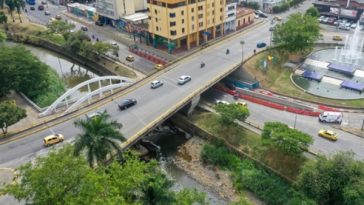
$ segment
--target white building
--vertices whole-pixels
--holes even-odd
[[[264,12],[271,13],[273,12],[273,7],[281,5],[284,1],[285,0],[263,0],[262,9]]]
[[[120,19],[123,16],[132,14],[135,12],[134,1],[135,0],[97,0],[96,5],[96,12],[101,16],[116,20]]]
[[[236,13],[237,3],[235,2],[231,2],[227,1],[226,3],[225,12],[224,29],[224,33],[226,33],[230,32],[235,31],[236,25],[235,27]]]

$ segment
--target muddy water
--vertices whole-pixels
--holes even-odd
[[[156,134],[150,137],[151,140],[155,141],[157,145],[161,147],[159,159],[162,168],[170,178],[174,180],[175,182],[173,189],[177,191],[183,188],[196,189],[202,192],[206,193],[206,196],[210,204],[215,205],[227,205],[228,203],[221,198],[215,193],[205,187],[189,176],[182,170],[175,166],[173,162],[172,162],[177,153],[177,147],[187,141],[190,136],[183,132],[175,130],[176,129],[171,130],[167,127],[165,127],[162,132]]]

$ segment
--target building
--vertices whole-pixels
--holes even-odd
[[[273,9],[273,7],[278,6],[279,6],[284,2],[286,1],[280,0],[263,0],[262,3],[262,9],[263,11],[268,13],[272,13]]]
[[[364,10],[364,1],[362,0],[349,0],[347,1],[338,0],[334,1],[316,1],[312,4],[317,8],[321,15],[343,19],[346,19],[352,21],[358,21],[361,17],[362,14]]]
[[[100,17],[99,21],[100,21],[107,24],[115,24],[115,22],[123,17],[123,16],[133,14],[135,11],[134,0],[97,0],[96,5],[96,11],[97,13]]]
[[[193,46],[198,46],[217,36],[222,35],[224,30],[225,4],[226,0],[148,0],[147,2],[149,19],[149,32],[153,40],[153,44],[155,47],[160,46],[167,46],[168,50],[170,51],[176,48],[184,47],[189,49]]]
[[[235,22],[236,18],[236,13],[237,3],[234,1],[230,1],[228,0],[225,7],[225,11],[224,28],[224,33],[228,33],[236,30]]]
[[[237,7],[237,10],[235,23],[236,30],[242,29],[243,28],[253,23],[254,22],[254,18],[255,14],[253,10],[251,9],[246,8],[242,7]]]
[[[93,7],[78,3],[71,3],[73,4],[68,4],[68,8],[69,12],[73,14],[78,16],[85,17],[90,20],[94,20],[96,15],[95,16],[96,11],[97,10]]]

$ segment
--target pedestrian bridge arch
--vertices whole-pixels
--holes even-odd
[[[104,96],[104,93],[109,92],[113,93],[113,90],[119,88],[127,86],[135,82],[129,78],[118,76],[104,76],[100,77],[96,77],[83,82],[68,90],[48,107],[44,111],[39,114],[40,118],[57,112],[57,110],[65,110],[65,114],[76,109],[82,105],[86,100],[90,104],[92,98],[98,95],[100,99]],[[80,91],[86,87],[87,90],[86,94],[79,95]],[[98,88],[94,90],[91,89],[91,84],[94,84],[97,83]]]

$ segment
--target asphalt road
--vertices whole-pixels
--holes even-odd
[[[157,78],[165,82],[164,86],[154,90],[150,89],[149,82],[110,103],[101,106],[98,110],[107,110],[110,114],[112,118],[123,124],[121,131],[125,137],[129,138],[145,127],[151,124],[161,116],[172,111],[177,104],[185,99],[200,87],[209,83],[209,81],[224,73],[226,69],[235,65],[241,61],[242,55],[242,47],[240,43],[243,39],[245,43],[243,47],[244,59],[252,55],[254,50],[258,42],[269,42],[270,34],[268,30],[271,22],[268,21],[258,26],[238,34],[232,38],[226,40],[193,55],[173,65],[173,69],[160,75]],[[37,133],[15,141],[6,144],[0,145],[0,166],[11,167],[15,167],[25,162],[30,160],[36,155],[40,153],[45,153],[49,148],[44,148],[42,144],[43,137],[52,133],[63,133],[67,141],[72,140],[79,130],[73,126],[73,122],[78,119],[73,119],[58,125],[47,128]],[[316,148],[324,153],[331,153],[337,150],[343,150],[352,149],[360,159],[364,157],[362,149],[363,145],[363,139],[352,136],[346,137],[344,133],[337,143],[332,143],[320,138],[315,138],[315,144]],[[267,108],[249,104],[252,114],[250,120],[260,122],[264,122],[273,119],[280,119],[288,123],[293,123],[294,117],[290,113],[270,111],[271,115],[264,112]],[[314,119],[301,116],[297,117],[296,127],[313,135],[317,132],[317,127],[311,124]],[[138,100],[137,105],[125,111],[118,111],[116,103],[126,98],[134,98]],[[178,86],[176,83],[179,76],[184,74],[192,76],[192,81],[182,86]],[[310,2],[305,2],[304,7],[301,7],[302,10],[310,6]],[[205,68],[201,69],[200,64],[201,60],[206,63]],[[226,56],[225,52],[228,47],[230,54]],[[288,14],[281,15],[284,19]],[[343,134],[339,131],[339,135]]]
[[[80,30],[81,26],[85,26],[89,29],[85,33],[91,37],[93,34],[96,38],[92,40],[95,41],[97,37],[100,41],[104,41],[112,43],[113,42],[117,43],[119,47],[119,57],[120,61],[129,66],[133,68],[136,68],[143,73],[148,74],[154,72],[154,67],[155,63],[138,56],[133,53],[129,52],[128,47],[114,40],[118,37],[113,38],[109,38],[102,34],[105,32],[100,32],[100,30],[106,30],[109,32],[117,32],[112,30],[108,26],[102,27],[96,26],[92,21],[87,24],[82,24],[62,14],[66,11],[66,7],[61,5],[56,5],[49,2],[45,5],[45,9],[42,11],[38,10],[38,5],[41,5],[39,0],[36,5],[32,6],[36,9],[34,10],[30,10],[30,5],[26,4],[27,13],[26,13],[28,17],[32,22],[44,25],[48,24],[49,20],[57,15],[61,15],[62,19],[74,24],[75,26],[75,31]],[[134,56],[135,60],[134,62],[128,62],[125,60],[128,55]],[[44,12],[49,11],[52,15],[45,15]]]
[[[334,154],[339,151],[353,151],[358,159],[364,159],[364,139],[360,137],[351,134],[332,127],[331,124],[318,122],[318,117],[313,117],[301,115],[297,115],[293,113],[282,111],[267,107],[247,101],[242,100],[238,100],[247,102],[250,114],[246,121],[249,122],[260,127],[263,127],[265,122],[269,122],[276,121],[284,123],[312,136],[314,141],[310,148],[312,151],[328,155]],[[215,90],[210,90],[203,95],[208,102],[215,103],[217,99],[229,102],[236,102],[231,95]],[[321,129],[327,129],[335,131],[338,135],[338,141],[334,142],[330,141],[318,136],[318,131]],[[357,123],[363,119],[363,114],[354,114],[344,113],[344,121],[350,123]]]

